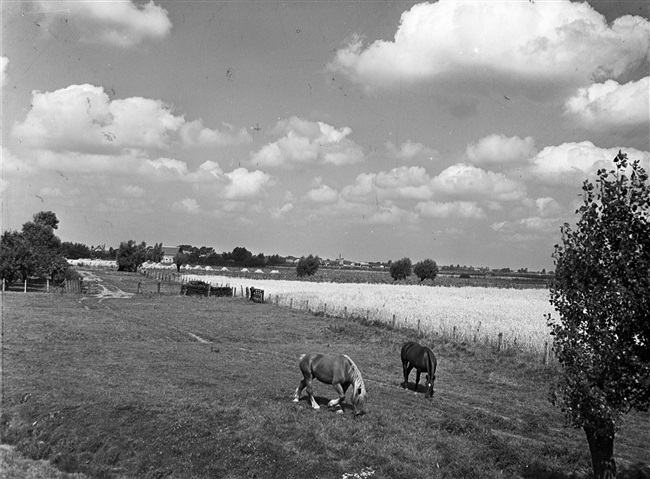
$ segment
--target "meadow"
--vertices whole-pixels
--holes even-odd
[[[263,289],[267,300],[279,305],[340,317],[351,316],[403,327],[419,328],[421,332],[457,339],[463,341],[496,344],[500,333],[503,339],[503,347],[515,347],[542,354],[551,340],[544,315],[554,311],[549,302],[549,290],[537,288],[528,289],[467,286],[463,287],[423,286],[395,284],[319,282],[279,280],[203,274],[199,275],[185,274],[184,280],[201,280],[214,285],[229,284],[240,292],[250,286]]]
[[[524,351],[498,351],[483,343],[432,337],[416,331],[356,318],[345,319],[236,298],[200,298],[156,293],[156,281],[133,274],[95,271],[107,288],[134,294],[114,299],[72,294],[6,293],[2,296],[3,341],[2,345],[3,407],[0,423],[1,439],[27,458],[48,460],[61,470],[102,478],[237,478],[260,477],[344,479],[361,478],[512,478],[571,479],[586,478],[591,465],[583,433],[564,427],[563,415],[546,400],[557,366],[540,364]],[[329,409],[312,410],[305,398],[297,404],[290,401],[301,377],[296,364],[300,355],[308,351],[349,353],[361,370],[369,393],[367,414],[355,420],[348,405],[340,415]],[[615,454],[624,478],[632,479],[650,459],[650,419],[646,413],[627,416],[617,437]],[[425,400],[422,386],[415,392],[412,374],[409,390],[403,389],[399,349],[409,339],[432,345],[439,363],[434,398]],[[314,392],[321,406],[334,396],[332,387],[316,383]]]

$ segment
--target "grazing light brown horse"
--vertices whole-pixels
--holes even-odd
[[[426,388],[425,397],[429,398],[433,396],[433,392],[437,362],[436,357],[430,348],[418,344],[414,342],[406,342],[401,349],[401,357],[403,368],[404,377],[403,388],[408,388],[408,377],[412,369],[416,368],[416,374],[415,391],[417,391],[420,379],[420,375],[422,371],[426,372]]]
[[[361,372],[353,361],[346,355],[326,355],[318,353],[308,353],[300,357],[299,365],[303,378],[295,392],[293,401],[298,403],[302,390],[306,388],[313,409],[320,408],[313,396],[312,381],[315,378],[326,384],[331,384],[338,393],[339,397],[330,401],[328,407],[336,406],[345,400],[346,392],[350,385],[353,385],[352,402],[355,416],[365,413],[366,391]]]

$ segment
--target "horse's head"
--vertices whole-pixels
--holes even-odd
[[[433,397],[433,391],[434,387],[435,375],[431,376],[430,377],[427,373],[425,386],[426,390],[425,394],[425,398],[429,398]]]
[[[363,385],[356,385],[355,388],[352,399],[352,405],[353,403],[355,417],[365,414],[366,401],[367,397],[367,393]]]

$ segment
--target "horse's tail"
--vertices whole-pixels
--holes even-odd
[[[367,394],[365,386],[360,370],[349,356],[345,355],[344,356],[350,364],[350,374],[354,388],[352,398],[352,403],[358,411],[364,411],[365,409],[366,398]]]

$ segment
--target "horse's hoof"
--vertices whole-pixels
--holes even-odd
[[[295,398],[291,401],[297,403],[299,402],[299,399],[297,398]]]
[[[343,414],[343,410],[341,409],[340,409],[335,412],[338,414]]]
[[[320,406],[316,405],[314,406],[312,406],[312,408],[318,410],[316,409],[320,409]]]

